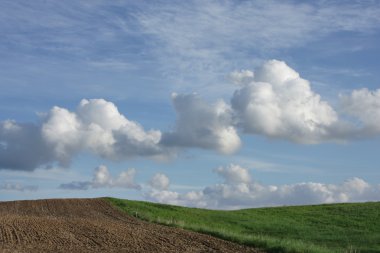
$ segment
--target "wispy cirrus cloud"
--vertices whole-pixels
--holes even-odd
[[[42,49],[63,50],[77,47],[87,52],[100,47],[102,43],[119,41],[128,38],[141,38],[140,42],[153,48],[167,48],[172,50],[170,56],[174,55],[207,58],[214,55],[219,57],[223,48],[227,56],[233,51],[239,49],[243,51],[255,48],[262,50],[297,46],[327,35],[334,32],[347,31],[366,33],[377,29],[380,19],[377,15],[380,7],[376,2],[363,3],[359,1],[333,2],[318,1],[313,3],[296,3],[292,1],[202,1],[196,0],[190,1],[158,2],[152,3],[144,1],[137,2],[81,1],[58,2],[37,0],[32,3],[27,3],[19,1],[3,1],[0,5],[4,11],[0,17],[2,21],[0,28],[8,35],[1,39],[20,45],[28,45]],[[124,11],[118,13],[116,9]],[[130,46],[136,46],[133,42]]]
[[[99,48],[100,44],[110,42],[114,42],[121,37],[120,31],[127,31],[126,27],[121,27],[118,16],[111,14],[109,9],[116,6],[112,3],[99,2],[71,1],[67,2],[41,1],[37,0],[32,3],[27,3],[20,1],[5,1],[0,4],[3,11],[0,17],[1,21],[0,29],[5,33],[1,40],[9,43],[2,43],[3,46],[7,46],[19,49],[22,53],[32,54],[34,50],[41,50],[48,52],[74,53],[80,56],[89,56],[89,53],[95,53]]]
[[[220,90],[225,74],[233,69],[250,67],[259,63],[270,54],[279,50],[301,47],[310,42],[322,40],[337,33],[348,32],[367,36],[378,30],[380,5],[376,2],[330,2],[322,1],[301,3],[292,1],[204,1],[195,0],[186,2],[178,1],[170,2],[160,1],[153,3],[145,1],[132,2],[100,1],[69,1],[64,3],[51,1],[33,1],[33,4],[19,1],[2,1],[0,7],[3,11],[0,17],[0,29],[4,35],[0,38],[0,48],[3,54],[14,59],[32,59],[35,65],[38,61],[45,66],[44,60],[53,61],[61,68],[66,63],[82,65],[105,70],[142,71],[146,74],[147,66],[156,73],[151,76],[170,82],[169,92],[175,90],[182,92],[211,90],[216,93],[224,95],[232,90],[226,84]]]
[[[366,4],[347,2],[330,2],[298,3],[290,1],[198,1],[191,1],[152,5],[135,15],[144,32],[152,37],[152,52],[158,59],[165,72],[178,80],[184,79],[210,81],[210,77],[220,76],[237,66],[246,67],[254,63],[246,57],[261,59],[260,55],[281,49],[300,47],[310,42],[319,40],[339,32],[350,32],[363,34],[370,33],[377,29],[380,22],[379,14],[380,6],[375,2]]]

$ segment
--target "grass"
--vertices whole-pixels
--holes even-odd
[[[321,205],[266,208],[246,209],[234,211],[221,211],[191,208],[137,201],[124,200],[112,198],[107,198],[111,203],[129,214],[147,221],[179,227],[211,235],[242,244],[261,248],[268,252],[313,252],[317,253],[338,252],[356,253],[361,252],[380,252],[380,202],[368,203],[335,204]]]

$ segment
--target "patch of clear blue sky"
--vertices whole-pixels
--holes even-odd
[[[378,20],[369,21],[360,28],[350,30],[329,28],[326,22],[297,38],[279,38],[268,24],[264,24],[262,29],[267,29],[274,40],[279,39],[286,45],[276,44],[264,48],[254,33],[247,35],[245,31],[235,31],[230,36],[241,36],[243,40],[239,49],[239,39],[231,40],[221,35],[217,40],[225,39],[227,44],[217,43],[215,49],[206,33],[202,33],[205,37],[196,39],[195,43],[202,43],[201,49],[211,57],[204,58],[196,54],[196,45],[186,53],[186,47],[181,48],[181,32],[162,29],[163,35],[152,34],[155,23],[149,23],[150,28],[141,24],[141,18],[160,18],[160,11],[183,14],[181,7],[191,11],[204,8],[212,14],[218,15],[218,4],[226,10],[234,11],[234,7],[250,1],[231,1],[229,7],[221,1],[210,1],[208,5],[196,0],[188,3],[166,1],[0,1],[0,120],[13,119],[23,122],[37,121],[36,112],[46,112],[55,105],[74,110],[81,98],[103,98],[115,103],[123,114],[147,128],[166,130],[174,126],[175,116],[170,99],[170,92],[198,92],[204,98],[212,101],[219,97],[229,100],[235,87],[226,82],[225,76],[231,71],[237,69],[252,69],[264,60],[274,58],[285,61],[311,83],[313,89],[334,105],[339,92],[365,87],[376,89],[380,87],[379,69],[380,43],[380,32]],[[68,171],[76,171],[80,177],[91,179],[93,168],[101,164],[106,164],[114,175],[127,168],[134,167],[138,170],[137,181],[145,182],[156,172],[166,172],[174,184],[201,186],[218,182],[211,170],[216,167],[234,163],[248,167],[260,182],[275,184],[309,181],[336,183],[350,177],[359,176],[372,183],[380,182],[378,151],[380,147],[378,139],[339,144],[303,145],[251,136],[242,135],[243,148],[235,155],[225,156],[210,151],[189,150],[182,153],[174,160],[163,163],[140,159],[116,163],[85,155],[75,158]],[[63,196],[71,193],[56,190],[52,193],[47,190],[72,179],[72,175],[63,176],[53,183],[47,180],[1,172],[1,181],[19,181],[40,186],[40,191],[32,193],[16,193],[5,198],[27,198],[25,194],[35,197]],[[357,11],[370,8],[380,10],[379,1],[339,2],[280,1],[291,6],[312,6],[319,8],[333,6],[333,10],[358,5]],[[117,194],[115,189],[106,193],[98,191],[74,192],[78,196]],[[280,3],[273,1],[255,1],[256,6],[265,5],[270,10]],[[306,23],[298,26],[303,29],[315,25]],[[132,190],[119,190],[137,197]],[[195,29],[202,28],[202,23],[196,22]],[[290,8],[282,10],[294,16]],[[215,27],[222,31],[224,27]]]

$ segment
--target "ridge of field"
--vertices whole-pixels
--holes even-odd
[[[333,204],[302,206],[295,206],[264,208],[246,209],[232,211],[212,210],[184,207],[146,202],[107,198],[113,205],[134,216],[147,221],[179,227],[211,235],[245,245],[257,247],[269,252],[346,252],[350,253],[363,252],[373,253],[380,252],[380,202]]]
[[[260,253],[256,249],[223,240],[207,235],[172,227],[146,222],[120,211],[104,199],[48,199],[46,200],[32,200],[0,202],[0,252],[32,253],[37,252],[131,252],[155,252],[159,253],[182,252],[192,253],[199,252],[221,252],[226,253],[245,252]]]

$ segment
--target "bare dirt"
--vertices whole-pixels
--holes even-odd
[[[0,202],[0,252],[260,252],[252,248],[242,246],[206,235],[166,226],[145,222],[130,216],[120,211],[103,199],[51,199],[49,200],[22,201]]]

